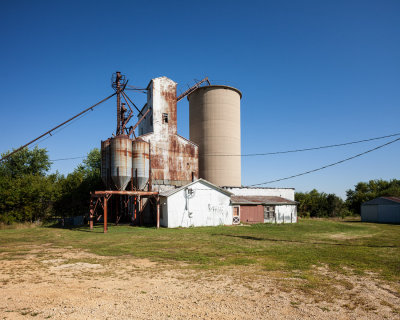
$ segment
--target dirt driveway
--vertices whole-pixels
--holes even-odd
[[[71,249],[58,249],[42,246],[36,247],[22,255],[12,255],[2,254],[0,262],[0,319],[7,319],[220,319],[400,319],[400,298],[397,290],[373,276],[339,275],[320,267],[313,271],[316,278],[330,279],[332,290],[315,290],[307,284],[301,285],[305,280],[301,276],[286,278],[280,274],[255,269],[251,267],[237,267],[214,270],[193,269],[182,264],[176,265],[157,263],[130,257],[103,257]]]

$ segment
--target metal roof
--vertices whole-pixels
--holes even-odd
[[[392,201],[399,203],[400,203],[400,197],[382,197],[382,198]]]
[[[276,196],[232,196],[231,198],[232,204],[241,204],[246,205],[244,204],[255,205],[259,204],[268,205],[287,205],[285,204],[294,205],[298,203],[296,202],[291,200]]]
[[[395,203],[396,204],[400,204],[400,197],[379,197],[374,199],[363,203],[362,205],[370,205],[387,204],[391,204]]]
[[[204,179],[201,178],[188,184],[184,186],[174,189],[163,192],[160,193],[160,196],[167,197],[168,197],[194,184],[199,182],[204,184],[208,186],[213,189],[215,189],[220,192],[229,196],[230,196],[234,195],[232,193],[217,186]]]
[[[227,189],[260,189],[264,190],[273,189],[281,189],[286,190],[284,189],[291,190],[295,190],[295,188],[283,187],[267,187],[249,186],[222,186],[222,188]]]

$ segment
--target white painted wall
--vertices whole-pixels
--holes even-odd
[[[224,187],[224,189],[238,196],[276,196],[284,198],[290,200],[294,201],[295,197],[295,192],[294,188],[257,188],[235,187]]]
[[[297,209],[296,205],[276,205],[275,208],[276,221],[276,223],[296,223],[297,221]],[[275,221],[272,221],[264,220],[264,222],[275,222]]]
[[[188,187],[194,190],[194,196],[189,199],[185,198],[186,189],[183,189],[168,197],[161,197],[161,204],[163,212],[162,217],[160,220],[160,225],[165,227],[174,228],[178,227],[205,226],[232,225],[232,208],[230,205],[230,196],[199,181]]]

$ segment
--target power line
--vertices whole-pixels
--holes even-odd
[[[343,143],[316,147],[307,148],[282,151],[263,153],[255,153],[238,155],[218,154],[206,154],[206,156],[240,156],[242,157],[259,156],[282,154],[300,152],[308,151],[317,150],[336,147],[361,143],[366,142],[383,139],[400,135],[400,133],[395,133],[389,135],[371,138]],[[75,158],[56,159],[50,161],[56,161],[76,159],[80,157],[73,157]],[[171,152],[172,150],[163,148],[156,145],[155,147],[160,150]],[[40,141],[41,142],[45,140],[50,137],[46,137],[46,138]],[[83,156],[79,158],[85,158]]]
[[[63,158],[51,160],[48,161],[52,162],[58,161],[69,160],[78,159],[87,158],[84,156],[79,156],[81,157],[77,157]]]
[[[316,150],[328,148],[338,147],[348,145],[355,144],[372,141],[376,140],[383,139],[400,135],[400,133],[396,133],[394,134],[378,137],[349,142],[338,144],[328,145],[316,147],[307,148],[282,151],[263,153],[254,153],[238,155],[226,154],[206,154],[206,156],[241,156],[241,157],[260,156],[282,154],[300,152]]]
[[[379,149],[391,144],[400,140],[400,137],[389,142],[374,148],[345,159],[336,162],[331,164],[329,164],[319,168],[311,170],[298,174],[287,177],[269,181],[264,182],[255,184],[249,185],[249,187],[257,186],[281,181],[286,180],[304,175],[318,171],[334,166],[339,164],[356,158],[361,156]]]
[[[205,156],[219,156],[226,157],[233,156],[237,157],[238,156],[242,157],[259,156],[282,154],[300,152],[316,150],[328,148],[338,147],[342,146],[355,144],[372,141],[396,136],[400,136],[400,133],[395,133],[389,135],[371,138],[355,141],[348,142],[339,144],[328,145],[316,147],[307,148],[290,150],[285,151],[281,151],[262,153],[237,154],[205,154]],[[157,149],[170,152],[174,150],[167,149],[157,146],[154,147],[157,148]]]

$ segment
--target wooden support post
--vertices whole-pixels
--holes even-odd
[[[93,211],[95,210],[91,209],[90,208],[89,222],[90,230],[93,230],[93,225],[94,213]]]
[[[104,218],[103,216],[104,222],[104,233],[107,233],[107,204],[108,198],[107,200],[107,195],[105,195],[104,198]]]
[[[144,221],[143,216],[143,198],[139,196],[140,202],[139,201],[140,209],[139,224],[141,226],[143,226],[143,219]]]
[[[143,206],[142,197],[140,196],[138,197],[139,205],[139,225],[142,226],[143,214]]]
[[[159,229],[160,225],[160,200],[158,196],[157,197],[157,229]]]
[[[93,202],[93,198],[91,195],[90,203],[90,207],[89,220],[90,230],[93,230],[93,226],[94,210]]]
[[[137,223],[136,218],[137,220],[137,196],[135,196],[134,199],[134,221],[135,225]]]

